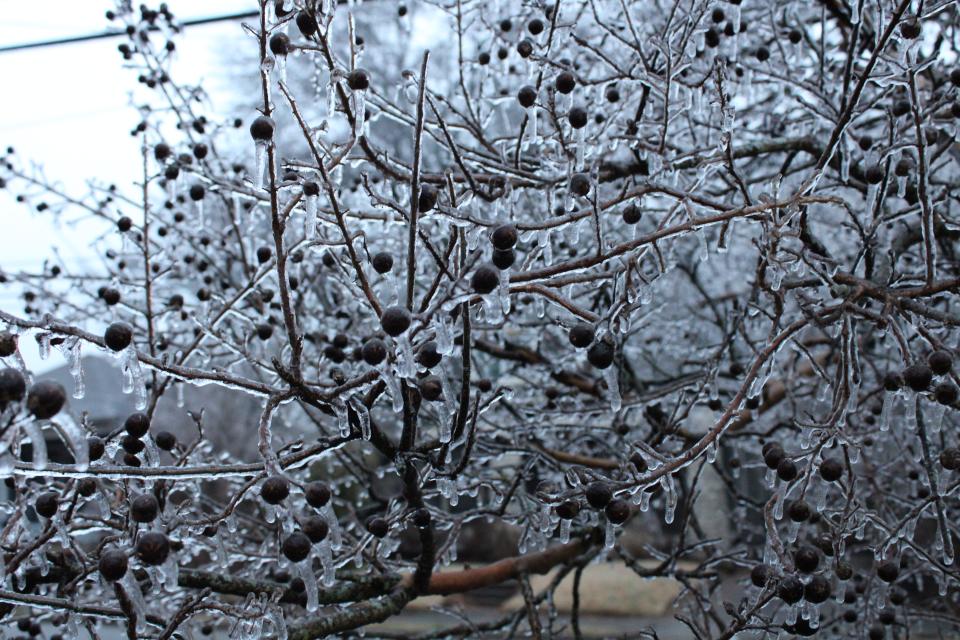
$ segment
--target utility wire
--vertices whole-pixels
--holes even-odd
[[[0,47],[0,53],[4,53],[32,49],[110,38],[129,35],[125,30],[109,30],[103,32],[83,35],[4,46]],[[230,14],[185,20],[179,23],[182,26],[193,26],[259,16],[259,11],[247,11]]]

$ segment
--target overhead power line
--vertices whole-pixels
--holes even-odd
[[[4,53],[32,49],[117,37],[127,37],[128,33],[124,30],[108,30],[103,32],[18,44],[4,46],[0,47],[0,53]],[[259,11],[247,11],[236,13],[184,20],[180,24],[184,26],[193,26],[259,16]]]

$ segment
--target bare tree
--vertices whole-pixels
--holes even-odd
[[[552,595],[563,579],[595,561],[622,562],[642,578],[667,575],[683,584],[675,615],[696,638],[775,637],[782,633],[880,638],[931,628],[957,629],[957,379],[957,134],[960,36],[955,2],[924,0],[724,2],[698,0],[531,2],[441,0],[408,5],[262,0],[235,46],[257,51],[260,113],[225,122],[201,112],[202,88],[180,84],[168,74],[177,22],[168,10],[120,4],[110,17],[128,28],[120,52],[157,96],[134,133],[142,143],[143,178],[135,196],[109,186],[71,197],[7,152],[2,171],[4,185],[42,213],[81,212],[111,225],[107,270],[82,273],[48,262],[40,272],[4,273],[5,285],[23,290],[25,310],[2,310],[0,469],[13,493],[4,508],[2,613],[31,633],[50,620],[68,637],[120,622],[129,638],[191,637],[188,630],[300,639],[366,633],[422,595],[463,593],[511,580],[520,583],[524,606],[494,621],[459,620],[427,637],[583,634],[578,609],[559,617]],[[69,406],[66,389],[26,370],[17,345],[27,339],[64,350],[81,382],[80,352],[105,351],[115,357],[140,408],[102,439]],[[241,416],[236,437],[257,441],[257,459],[235,459],[204,436],[204,413],[195,413],[196,437],[186,442],[150,426],[159,401],[182,385],[213,385],[260,400],[261,414]],[[513,539],[508,555],[466,568],[451,567],[471,526]],[[449,35],[411,71],[391,66],[424,23]],[[369,11],[400,36],[365,41],[352,17]],[[721,484],[727,503],[694,507],[708,477]],[[639,549],[622,543],[625,526],[645,527],[650,535]],[[276,122],[292,122],[299,151],[285,151]],[[62,440],[71,460],[48,462],[45,442]],[[705,518],[732,519],[728,534],[711,538]],[[546,590],[533,590],[530,574],[552,574]]]

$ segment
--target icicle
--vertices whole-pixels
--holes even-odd
[[[414,353],[408,337],[407,332],[395,338],[397,346],[397,373],[400,378],[412,378],[416,375],[417,365]]]
[[[351,428],[349,423],[347,406],[340,402],[333,402],[332,405],[336,414],[339,430],[341,437],[348,437],[350,434]]]
[[[365,122],[365,90],[353,90],[351,96],[351,105],[354,116],[353,136],[356,140],[362,135]]]
[[[85,395],[85,386],[83,376],[81,357],[81,350],[82,342],[75,337],[71,342],[67,351],[67,357],[69,365],[69,369],[74,381],[74,388],[73,397],[76,399],[82,399]]]
[[[361,428],[361,435],[363,439],[369,441],[372,435],[370,417],[369,412],[362,401],[354,403],[353,408],[357,415]]]
[[[69,448],[74,454],[75,463],[79,471],[86,470],[89,465],[89,451],[86,436],[82,429],[68,413],[64,412],[58,417],[58,423],[68,441]]]
[[[178,582],[179,570],[178,561],[175,554],[169,554],[166,560],[158,569],[160,575],[163,583],[166,590],[172,592],[178,587]]]
[[[577,170],[582,171],[584,166],[586,141],[585,140],[585,128],[579,128],[576,132],[576,138]]]
[[[297,568],[300,576],[305,585],[307,598],[306,607],[307,611],[311,613],[315,612],[319,607],[319,596],[317,582],[312,567],[312,555],[305,560],[297,563]]]
[[[616,540],[616,536],[615,527],[611,522],[607,522],[605,527],[604,546],[607,551],[613,549]]]
[[[26,421],[22,424],[22,428],[26,436],[30,439],[32,446],[32,467],[37,470],[42,470],[46,468],[48,460],[46,443],[43,436],[41,422],[31,419]]]
[[[277,640],[288,640],[288,633],[283,614],[283,609],[279,606],[272,606],[269,610],[270,619],[277,637]]]
[[[618,384],[618,369],[612,365],[603,370],[603,378],[606,384],[606,394],[611,406],[611,410],[615,412],[621,410],[622,402]]]
[[[305,236],[308,241],[313,241],[316,237],[316,231],[318,223],[318,196],[313,195],[305,196],[305,207],[306,211],[305,220]]]
[[[333,586],[335,582],[335,565],[333,561],[331,547],[330,543],[328,539],[324,539],[316,545],[315,549],[321,563],[322,569],[322,582],[324,586],[328,588]]]
[[[890,422],[890,416],[894,403],[896,399],[896,395],[891,393],[885,393],[883,399],[881,413],[879,419],[879,427],[881,432],[885,432],[889,430]]]
[[[135,396],[135,405],[138,410],[143,410],[147,404],[147,395],[144,377],[140,366],[136,351],[132,344],[117,355],[121,360],[121,368],[124,375],[123,392],[126,394],[133,392]]]
[[[254,188],[259,189],[262,187],[266,170],[267,158],[267,141],[257,140],[255,146],[256,166]]]
[[[571,521],[570,519],[561,519],[560,526],[560,542],[564,544],[568,543],[570,539]]]
[[[330,545],[333,551],[338,551],[342,546],[342,536],[338,520],[330,502],[328,502],[321,510],[321,514],[328,524]]]
[[[134,576],[132,568],[128,570],[121,579],[120,583],[130,602],[136,617],[136,624],[138,631],[145,627],[145,617],[148,609],[138,582]]]
[[[38,353],[41,360],[45,360],[49,357],[50,351],[50,333],[43,333],[38,336]]]

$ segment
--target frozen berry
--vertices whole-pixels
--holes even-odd
[[[517,94],[517,100],[524,109],[532,107],[535,103],[537,96],[537,90],[532,86],[526,85],[521,87]]]
[[[135,455],[138,454],[144,450],[145,446],[144,442],[138,438],[128,435],[126,435],[121,438],[121,445],[125,452]]]
[[[418,201],[418,208],[419,212],[423,213],[431,211],[436,206],[438,198],[438,194],[436,189],[431,185],[425,184],[421,186]]]
[[[37,497],[34,506],[36,513],[41,516],[48,519],[53,517],[57,512],[59,504],[59,495],[55,492],[46,492]]]
[[[167,431],[160,431],[154,436],[154,440],[158,448],[167,451],[171,451],[175,448],[177,441],[175,435]]]
[[[819,551],[812,547],[804,547],[794,552],[794,562],[798,570],[804,573],[813,573],[819,565],[820,561],[820,556]]]
[[[960,395],[957,386],[951,382],[946,381],[937,385],[934,389],[933,394],[936,401],[943,405],[951,405],[955,403]]]
[[[283,541],[281,549],[284,556],[292,562],[300,562],[306,559],[309,555],[311,547],[311,540],[303,533],[298,531],[291,534]]]
[[[97,491],[97,483],[93,478],[87,477],[79,480],[77,484],[77,492],[84,497],[90,497]]]
[[[371,366],[377,365],[384,361],[387,354],[387,349],[385,343],[381,340],[377,338],[371,338],[364,343],[361,350],[361,354],[364,361]]]
[[[593,481],[586,486],[585,491],[585,497],[588,503],[595,509],[603,509],[609,504],[613,497],[612,490],[608,483],[601,481]]]
[[[828,482],[835,482],[841,478],[843,473],[843,466],[841,462],[835,459],[826,458],[821,461],[819,468],[820,474],[823,479]]]
[[[704,42],[707,46],[711,48],[715,48],[719,46],[720,42],[720,36],[717,30],[711,27],[705,32],[704,37]]]
[[[118,352],[124,350],[131,344],[133,335],[133,329],[129,324],[122,322],[115,322],[108,326],[104,334],[104,341],[107,347],[113,351]]]
[[[347,83],[349,88],[354,91],[362,91],[368,89],[370,85],[370,76],[369,72],[361,68],[357,68],[350,72],[347,78]]]
[[[572,92],[576,85],[575,77],[568,71],[562,71],[556,78],[555,83],[556,89],[562,94],[568,94]]]
[[[377,538],[382,538],[386,536],[388,532],[389,526],[386,520],[381,517],[374,516],[367,520],[366,525],[367,531]]]
[[[7,331],[0,331],[0,357],[7,357],[14,354],[17,348],[17,336]]]
[[[772,572],[770,568],[765,565],[760,564],[753,567],[751,571],[751,583],[755,586],[763,588],[769,582],[772,576]]]
[[[780,581],[777,590],[777,594],[779,598],[788,604],[794,604],[800,601],[803,596],[804,588],[804,584],[795,576],[787,576]]]
[[[266,503],[274,505],[278,504],[288,497],[290,491],[288,481],[284,478],[280,476],[271,476],[266,479],[261,488],[261,496]]]
[[[871,165],[865,172],[864,176],[867,183],[873,185],[879,184],[884,179],[884,170],[882,166],[878,165]]]
[[[273,333],[273,326],[268,323],[259,323],[256,327],[256,334],[259,339],[264,341],[268,340],[272,337]]]
[[[619,90],[614,86],[609,86],[605,91],[605,97],[608,102],[615,103],[619,101],[621,96]]]
[[[391,271],[393,266],[393,258],[389,253],[383,252],[379,252],[373,256],[371,262],[376,272],[380,274],[385,274]]]
[[[568,114],[568,118],[571,125],[574,129],[579,129],[584,127],[587,123],[588,115],[585,109],[579,106],[576,106],[571,108]]]
[[[314,544],[321,542],[327,537],[329,531],[329,527],[326,521],[321,517],[313,515],[304,518],[301,522],[301,528],[304,533],[310,540]]]
[[[798,474],[798,470],[795,463],[791,459],[783,458],[777,466],[777,474],[780,479],[788,482],[794,480]]]
[[[310,506],[319,509],[324,507],[330,500],[331,496],[331,492],[328,486],[324,482],[315,481],[307,484],[304,489],[304,495],[307,502]]]
[[[153,531],[143,533],[139,538],[136,544],[135,551],[138,558],[145,564],[153,566],[157,566],[163,564],[169,555],[170,549],[170,542],[166,535],[162,533]]]
[[[500,281],[499,273],[496,267],[490,264],[484,264],[477,268],[471,279],[471,286],[476,293],[483,294],[489,294],[499,285]]]
[[[928,357],[928,364],[934,375],[940,376],[945,375],[951,371],[952,367],[952,354],[944,350],[938,350],[931,353]]]
[[[428,401],[439,401],[443,396],[443,390],[441,380],[436,376],[428,376],[420,381],[418,386],[422,397]]]
[[[576,518],[581,509],[581,503],[575,500],[568,500],[556,506],[555,509],[557,516],[563,519],[568,520]]]
[[[883,382],[884,390],[891,392],[898,391],[902,386],[904,381],[901,375],[895,372],[888,372],[884,375]]]
[[[90,461],[95,461],[101,459],[105,452],[105,446],[103,440],[95,436],[93,436],[87,439],[88,451],[88,457]]]
[[[318,31],[317,21],[313,15],[306,11],[301,11],[296,16],[295,21],[298,28],[303,35],[308,38]]]
[[[437,343],[433,341],[428,341],[421,346],[417,354],[417,362],[426,368],[431,369],[440,364],[442,357],[437,350]]]
[[[155,496],[151,494],[140,494],[131,501],[130,508],[130,516],[134,521],[142,523],[148,523],[155,520],[159,511],[159,505]]]
[[[804,588],[804,599],[813,604],[819,604],[824,602],[829,599],[832,593],[832,588],[828,579],[822,575],[814,575]]]
[[[279,32],[270,37],[269,44],[270,51],[275,55],[284,56],[289,55],[290,49],[290,39],[285,33]]]
[[[491,236],[491,241],[495,249],[502,250],[512,249],[516,245],[518,238],[518,232],[516,227],[511,224],[504,224],[495,228]]]
[[[162,161],[166,159],[171,156],[172,152],[171,148],[168,144],[164,143],[160,143],[155,146],[154,151],[154,156],[158,161]]]
[[[612,498],[605,508],[605,513],[609,522],[616,525],[622,524],[626,521],[630,514],[630,506],[625,500],[617,498]]]
[[[5,368],[0,371],[0,408],[11,402],[18,402],[23,398],[26,391],[26,383],[22,374],[17,370],[10,368]]]
[[[641,209],[632,203],[625,207],[622,213],[623,222],[629,225],[637,224],[641,218]]]
[[[27,408],[34,417],[40,419],[49,419],[59,413],[66,401],[66,394],[64,388],[58,383],[51,381],[40,381],[33,384],[30,388],[27,395]]]
[[[415,526],[419,528],[425,528],[430,526],[432,518],[429,511],[425,508],[418,508],[413,513],[412,519]]]
[[[926,390],[932,382],[933,376],[933,372],[930,367],[924,364],[915,364],[906,368],[903,373],[903,379],[910,388],[918,392]]]
[[[523,38],[517,45],[517,51],[521,58],[525,59],[530,57],[533,53],[534,49],[534,44],[529,38]]]
[[[953,471],[960,469],[960,449],[953,447],[948,447],[943,450],[940,455],[939,458],[940,463],[945,469]]]
[[[611,366],[614,360],[615,350],[612,344],[606,340],[599,340],[590,347],[587,353],[588,362],[597,369],[605,369]]]
[[[755,55],[759,62],[764,62],[770,59],[770,50],[766,47],[762,46],[757,48]]]
[[[592,343],[595,330],[593,325],[585,322],[579,322],[570,329],[568,336],[570,343],[577,348],[586,348]]]
[[[259,141],[268,141],[272,139],[275,131],[275,123],[271,118],[261,115],[254,119],[249,128],[252,139]]]
[[[570,191],[575,195],[583,197],[589,193],[591,188],[591,184],[589,176],[583,173],[574,173],[570,180]]]
[[[105,288],[102,293],[101,297],[108,306],[114,306],[119,303],[121,299],[121,295],[119,291],[115,289],[111,288]]]
[[[791,521],[796,522],[804,522],[810,518],[811,512],[810,506],[804,500],[796,500],[792,502],[788,508],[787,514]]]
[[[120,232],[125,232],[129,231],[132,227],[132,219],[126,216],[123,216],[117,220],[117,227]]]
[[[494,250],[491,258],[492,264],[500,270],[504,270],[509,268],[516,262],[516,253],[511,249],[506,250]]]
[[[895,581],[899,575],[900,567],[898,562],[894,561],[886,561],[879,564],[876,569],[877,576],[884,582],[891,583]]]
[[[193,184],[189,189],[189,197],[194,201],[200,201],[204,199],[205,195],[205,189],[203,185],[199,184]]]
[[[128,567],[128,560],[126,554],[120,550],[113,549],[102,552],[98,563],[98,568],[101,575],[108,581],[113,582],[119,580],[126,574]]]
[[[906,39],[911,40],[918,38],[921,34],[921,25],[916,16],[909,16],[902,21],[899,26],[901,35]]]
[[[142,438],[149,431],[150,425],[150,419],[146,414],[138,412],[130,415],[125,421],[124,426],[125,431],[130,435],[136,438]]]
[[[408,329],[412,321],[410,313],[404,308],[399,306],[391,306],[383,310],[381,317],[381,326],[387,335],[394,337],[398,336]]]

